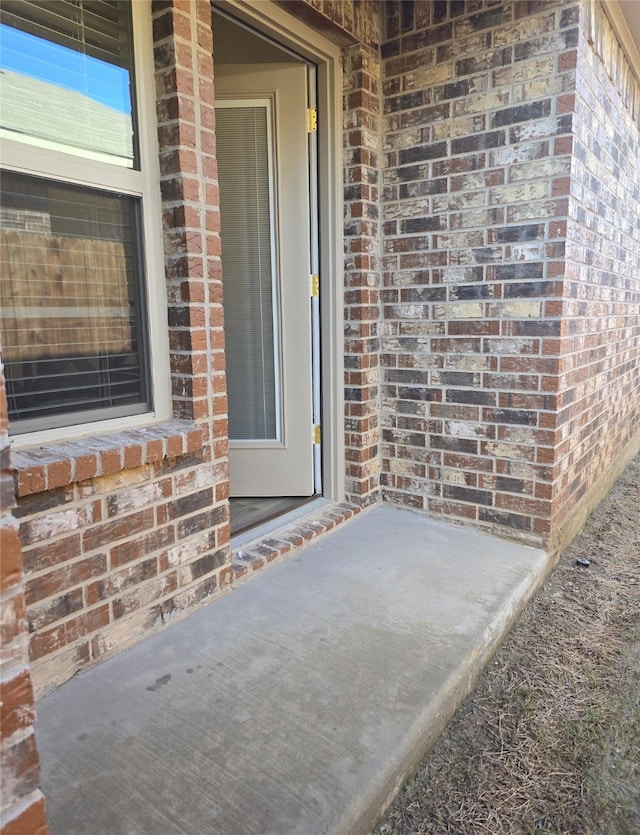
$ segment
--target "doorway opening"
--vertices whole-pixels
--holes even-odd
[[[322,494],[320,342],[320,306],[316,280],[319,270],[317,171],[317,137],[312,123],[316,107],[316,69],[315,64],[222,13],[213,12],[216,101],[216,137],[219,175],[228,398],[229,408],[231,536],[235,536],[292,510]]]

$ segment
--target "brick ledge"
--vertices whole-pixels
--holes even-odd
[[[54,443],[41,447],[12,452],[11,458],[16,485],[16,494],[20,497],[31,495],[101,476],[111,475],[126,469],[131,469],[167,458],[174,458],[202,447],[202,430],[190,421],[173,420],[147,427],[121,431],[77,440]]]

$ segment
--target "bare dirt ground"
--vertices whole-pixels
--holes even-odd
[[[522,616],[441,739],[418,768],[375,831],[375,835],[425,835],[430,832],[463,835],[540,832],[576,835],[640,835],[640,456],[631,463],[560,560],[547,581]],[[577,559],[588,560],[589,566],[578,565]]]

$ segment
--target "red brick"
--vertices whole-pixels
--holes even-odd
[[[575,94],[568,94],[559,96],[556,101],[556,107],[557,113],[570,113],[574,112],[575,108]]]
[[[103,476],[114,474],[122,470],[122,449],[113,449],[111,450],[105,450],[100,453],[100,469]]]
[[[0,725],[2,729],[2,737],[7,738],[17,731],[26,729],[32,725],[35,719],[34,701],[30,675],[28,670],[24,670],[10,680],[0,682]]]
[[[141,466],[143,463],[143,451],[140,445],[130,446],[124,448],[124,469],[130,469]]]
[[[555,196],[560,195],[564,195],[569,194],[570,188],[570,177],[561,177],[553,180],[552,187],[552,194]]]
[[[202,445],[202,434],[200,429],[194,429],[188,433],[186,440],[186,452],[192,452],[198,450]]]
[[[153,509],[146,509],[122,518],[90,528],[83,533],[83,547],[85,551],[91,550],[104,544],[116,541],[153,527],[154,523]]]
[[[3,749],[3,765],[5,775],[9,769],[20,786],[20,792],[26,794],[38,787],[39,783],[39,761],[35,741],[35,735],[32,733],[16,742],[11,747]]]
[[[98,462],[96,454],[88,454],[79,456],[75,459],[75,475],[76,481],[81,482],[95,477],[98,473]]]
[[[46,467],[39,465],[17,471],[17,495],[22,496],[42,492],[46,489]]]
[[[24,554],[24,566],[26,571],[35,572],[56,565],[61,562],[72,559],[80,555],[81,551],[81,536],[78,532],[73,535],[34,547],[25,547]]]
[[[167,438],[167,457],[172,458],[181,455],[184,450],[183,436],[178,435]]]
[[[573,148],[573,136],[563,136],[555,139],[554,142],[554,152],[556,156],[572,154]]]
[[[163,549],[172,544],[175,538],[173,526],[166,526],[157,528],[141,537],[135,537],[130,540],[111,547],[110,554],[110,563],[112,569]]]
[[[563,53],[558,56],[558,69],[560,73],[568,70],[575,69],[577,64],[577,51],[576,49]]]
[[[164,456],[164,445],[162,439],[155,439],[153,440],[149,440],[146,445],[146,461],[149,463],[160,461]]]
[[[22,588],[15,588],[11,597],[5,597],[3,604],[5,614],[0,622],[0,645],[4,647],[8,653],[11,642],[25,633],[28,627],[27,614]]]
[[[98,554],[89,558],[76,562],[37,578],[27,579],[26,588],[26,600],[28,605],[64,591],[78,585],[91,577],[103,574],[107,569],[106,555]]]
[[[5,823],[2,828],[2,835],[48,835],[49,829],[46,820],[44,800],[45,799],[41,798],[21,812],[18,816],[13,818]]]
[[[46,469],[47,489],[53,489],[70,484],[72,479],[72,463],[69,459],[64,461],[59,461],[48,464]]]
[[[2,526],[0,529],[0,550],[1,558],[0,591],[4,591],[8,589],[19,585],[22,578],[22,557],[20,544],[17,533],[17,529],[9,526],[3,521]]]

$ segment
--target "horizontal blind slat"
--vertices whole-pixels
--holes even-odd
[[[78,186],[67,186],[20,174],[6,174],[6,187],[0,196],[1,217],[14,227],[0,229],[0,316],[10,418],[24,420],[147,402],[144,357],[140,340],[141,314],[135,277],[135,198],[114,195]],[[120,222],[105,225],[100,218],[104,209]],[[84,236],[59,234],[59,228],[84,232]],[[120,240],[114,229],[126,229]],[[35,197],[30,211],[29,194]],[[38,225],[39,232],[27,228]]]
[[[35,3],[28,0],[4,0],[0,6],[0,22],[65,47],[85,52],[93,57],[123,66],[128,62],[128,47],[120,36],[121,26],[121,4],[114,2],[91,6],[66,3],[61,0],[57,2]]]

